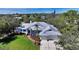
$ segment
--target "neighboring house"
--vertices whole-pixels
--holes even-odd
[[[30,23],[22,23],[21,26],[16,29],[17,32],[25,33],[27,36],[27,34],[33,36],[39,35],[41,41],[42,40],[49,40],[54,39],[52,40],[59,38],[57,37],[62,35],[61,34],[55,26],[54,28],[54,26],[44,22],[32,22]]]

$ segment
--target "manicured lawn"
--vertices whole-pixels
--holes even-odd
[[[24,35],[17,35],[15,39],[15,40],[12,41],[7,44],[3,44],[5,45],[5,48],[3,49],[16,50],[38,50],[39,48],[39,46],[37,46],[32,42]],[[0,46],[1,46],[1,45],[0,44]]]

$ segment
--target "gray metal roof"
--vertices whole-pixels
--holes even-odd
[[[42,31],[38,34],[41,36],[50,36],[48,35],[53,36],[51,35],[61,36],[61,34],[58,30],[57,28],[53,27],[52,28],[49,26],[47,27]]]
[[[39,36],[61,36],[61,33],[57,31],[47,31],[43,33],[39,33]]]
[[[30,29],[28,28],[34,29],[36,24],[37,26],[38,24],[39,29],[42,30],[39,34],[39,36],[44,36],[55,35],[60,36],[61,34],[58,30],[57,28],[50,24],[43,22],[32,22],[31,24],[30,22],[28,26],[26,26],[26,29]],[[51,31],[50,32],[50,30],[51,30]]]

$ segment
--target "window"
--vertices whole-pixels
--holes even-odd
[[[50,28],[48,31],[52,31]]]
[[[23,33],[24,32],[27,30],[23,29]]]

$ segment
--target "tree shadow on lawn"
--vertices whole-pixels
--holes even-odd
[[[12,41],[16,39],[16,35],[13,34],[9,35],[10,36],[3,38],[1,41],[0,39],[0,43],[7,44]]]

